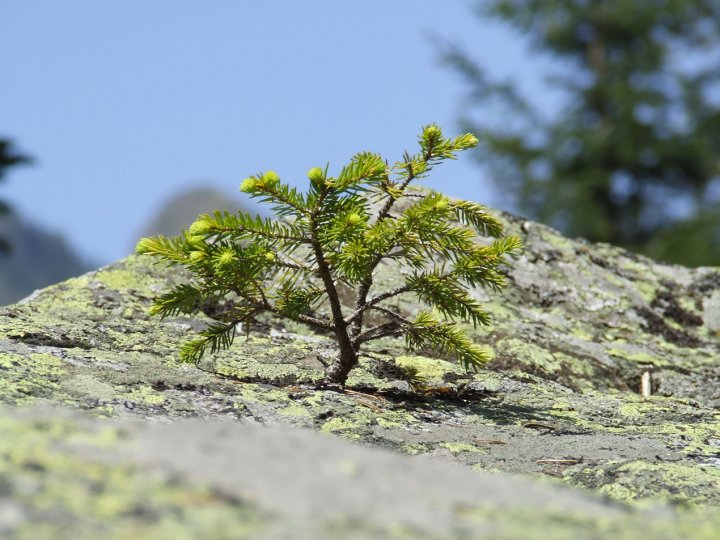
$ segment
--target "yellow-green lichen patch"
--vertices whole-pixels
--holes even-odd
[[[324,396],[324,392],[320,391],[314,391],[305,395],[302,399],[302,403],[310,407],[318,407],[322,405],[325,401]]]
[[[87,287],[90,282],[88,275],[84,275],[73,278],[71,278],[63,282],[65,284],[70,288],[74,288],[81,289]]]
[[[567,508],[546,508],[542,510],[535,508],[499,508],[491,503],[475,506],[464,506],[457,509],[457,515],[467,522],[482,526],[485,531],[493,531],[493,535],[488,537],[510,540],[544,540],[548,538],[555,540],[575,540],[579,538],[590,540],[602,540],[610,538],[617,540],[635,540],[639,538],[649,538],[657,540],[674,540],[682,538],[691,538],[695,540],[716,540],[720,527],[720,516],[712,510],[679,513],[675,515],[663,512],[626,512],[620,515],[589,513]]]
[[[42,306],[41,310],[34,310],[39,314],[46,316],[64,308],[67,311],[85,310],[89,315],[97,315],[100,310],[96,310],[92,304],[93,292],[88,288],[89,280],[86,275],[81,277],[69,279],[46,288],[35,298],[29,302],[37,308]]]
[[[128,401],[135,403],[139,403],[151,406],[155,406],[163,404],[165,402],[165,398],[163,394],[148,386],[142,385],[134,388],[130,391],[119,395],[119,397]]]
[[[364,422],[361,420],[336,417],[330,419],[321,426],[321,431],[325,433],[334,433],[347,434],[346,432],[352,431],[363,425],[367,425],[371,422],[367,421]],[[360,436],[354,433],[351,436],[357,435],[356,439]]]
[[[552,356],[558,367],[558,371],[562,371],[565,375],[564,383],[574,389],[583,391],[593,389],[598,376],[597,369],[597,365],[588,359],[587,357],[577,356],[558,351],[553,351]]]
[[[318,426],[322,432],[337,434],[347,439],[358,440],[369,437],[373,434],[377,437],[383,437],[387,435],[390,439],[395,439],[398,434],[406,433],[410,429],[417,427],[421,422],[414,414],[401,407],[395,407],[387,403],[352,393],[336,395],[330,401],[325,403],[323,407],[311,410],[314,417],[318,419]],[[333,416],[324,421],[320,419],[326,417],[328,410],[334,411]]]
[[[120,464],[110,465],[99,464],[65,450],[68,446],[82,445],[92,452],[94,448],[105,448],[121,435],[114,428],[86,429],[69,419],[55,418],[50,420],[16,419],[5,414],[0,417],[0,480],[4,494],[18,511],[16,520],[3,523],[3,533],[12,538],[136,538],[228,538],[224,534],[229,529],[233,531],[233,538],[256,538],[261,531],[265,518],[250,505],[203,487],[186,484],[162,471]]]
[[[444,377],[449,374],[462,375],[466,373],[457,365],[444,360],[430,358],[422,356],[400,356],[396,358],[396,365],[402,370],[407,372],[409,378],[413,378],[425,384],[438,384],[444,382]]]
[[[664,357],[668,359],[669,363],[675,366],[681,366],[687,369],[694,369],[706,366],[713,367],[717,365],[717,355],[714,351],[706,349],[695,349],[679,346],[671,342],[660,340],[657,347]]]
[[[380,391],[389,389],[393,387],[392,382],[385,377],[376,374],[377,369],[373,363],[369,362],[362,358],[358,366],[351,371],[345,385],[350,388],[381,390]],[[394,358],[387,357],[387,359],[378,360],[374,360],[380,370],[382,370],[381,364],[386,362],[390,365],[394,360]]]
[[[581,400],[570,400],[566,409],[566,400],[555,402],[563,404],[561,408],[551,407],[551,414],[563,416],[573,421],[578,427],[595,432],[622,434],[633,436],[641,435],[664,441],[667,446],[688,453],[703,455],[709,455],[714,452],[702,441],[720,436],[720,425],[706,411],[699,411],[697,407],[676,398],[668,398],[660,396],[644,397],[631,393],[614,393],[586,392]]]
[[[595,334],[591,333],[585,325],[577,325],[571,327],[571,332],[574,337],[582,341],[588,342],[592,342],[595,338]]]
[[[642,300],[649,304],[656,297],[659,286],[656,282],[647,282],[639,280],[640,281],[633,281],[632,285],[633,289],[639,293]]]
[[[250,337],[250,339],[238,340],[232,348],[215,356],[211,370],[220,375],[247,382],[258,382],[282,386],[296,384],[314,384],[319,382],[324,376],[322,368],[316,357],[310,354],[306,347],[283,340],[276,342],[263,338]]]
[[[30,403],[38,398],[53,396],[58,386],[58,382],[64,371],[65,364],[61,360],[50,354],[33,353],[27,356],[17,355],[0,354],[0,403],[19,405]]]
[[[56,377],[60,375],[64,372],[64,364],[62,360],[50,354],[38,353],[29,354],[29,360],[28,365],[31,366],[33,373],[39,376]]]
[[[89,374],[80,374],[64,380],[60,382],[61,389],[69,395],[81,399],[85,398],[99,401],[108,401],[113,399],[117,396],[117,392],[114,386],[95,377]]]
[[[403,429],[408,429],[417,426],[420,422],[413,414],[401,409],[393,410],[382,408],[371,407],[366,409],[371,413],[374,411],[376,415],[374,418],[374,423],[381,427],[388,429],[398,428]]]
[[[642,419],[648,412],[656,412],[652,410],[655,407],[651,404],[646,404],[634,402],[625,403],[618,408],[618,413],[619,415],[635,421]]]
[[[214,370],[219,375],[243,381],[258,381],[269,384],[276,384],[281,385],[296,384],[300,382],[311,382],[303,379],[304,372],[297,366],[292,364],[261,364],[250,361],[245,362],[241,359],[229,361],[225,360],[218,362]]]
[[[699,466],[695,464],[653,463],[642,461],[635,461],[612,467],[606,467],[605,472],[611,471],[612,479],[600,487],[599,492],[613,499],[629,503],[639,501],[661,503],[668,502],[703,506],[708,505],[717,506],[720,502],[720,468],[711,466]]]
[[[494,371],[487,370],[483,370],[473,375],[473,380],[482,384],[483,389],[489,392],[497,392],[502,386],[504,379],[502,375]]]
[[[125,269],[109,269],[99,271],[94,275],[95,279],[99,281],[109,288],[117,291],[130,290],[146,290],[152,282],[152,280],[134,271]]]
[[[402,428],[404,425],[400,422],[393,421],[385,418],[379,415],[376,419],[377,425],[383,428],[387,429],[398,428]]]
[[[541,238],[551,246],[570,258],[574,258],[576,243],[569,239],[548,228],[543,228],[541,231]]]
[[[307,408],[300,405],[296,403],[293,403],[283,408],[278,410],[278,414],[282,416],[297,417],[311,417],[311,414]]]
[[[476,446],[468,443],[462,442],[442,442],[439,446],[448,450],[453,454],[470,453],[482,453],[482,450]]]
[[[616,342],[613,347],[606,349],[606,354],[636,363],[643,364],[653,365],[658,367],[671,364],[668,361],[663,359],[657,355],[648,353],[629,345],[625,346]]]
[[[647,422],[643,424],[630,426],[627,432],[659,437],[666,441],[668,445],[681,451],[685,454],[699,459],[702,455],[712,459],[718,455],[718,446],[711,441],[720,441],[720,423],[716,420],[706,419],[698,421],[689,421],[663,422],[656,424]],[[664,415],[661,413],[655,416],[661,421]]]
[[[285,391],[266,387],[268,386],[252,383],[242,383],[237,386],[243,401],[251,403],[289,403],[290,399],[288,393]]]
[[[429,453],[434,446],[426,443],[415,443],[413,444],[407,444],[403,445],[399,448],[401,451],[410,455],[421,455]]]
[[[532,343],[515,338],[510,338],[499,341],[496,346],[497,356],[504,358],[511,357],[517,365],[517,366],[534,372],[540,370],[547,374],[556,373],[560,368],[560,364],[551,352],[544,348]]]

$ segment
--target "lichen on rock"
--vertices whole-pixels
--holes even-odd
[[[526,250],[507,270],[509,286],[498,295],[475,291],[494,319],[490,327],[472,330],[475,341],[494,350],[488,369],[473,375],[429,350],[408,354],[399,340],[382,339],[350,377],[346,393],[318,388],[326,359],[334,353],[333,340],[281,321],[261,320],[248,337],[238,335],[232,349],[208,356],[196,366],[176,362],[179,344],[212,321],[207,315],[173,317],[162,320],[147,315],[151,299],[188,278],[176,269],[154,265],[146,257],[132,256],[95,271],[42,290],[26,301],[0,309],[0,403],[13,407],[47,403],[117,420],[148,419],[165,422],[190,417],[305,428],[406,454],[421,454],[458,463],[470,469],[544,478],[629,504],[691,506],[699,513],[697,532],[717,532],[718,523],[705,518],[720,507],[720,334],[719,326],[720,268],[691,268],[663,265],[612,246],[568,239],[547,227],[498,212],[508,231],[522,235]],[[689,517],[668,517],[669,530],[688,531]],[[651,396],[639,395],[640,376],[650,373]],[[412,298],[400,296],[396,310],[413,313]],[[247,506],[261,528],[264,513]],[[468,514],[488,518],[480,508],[467,508]],[[391,287],[396,275],[378,276]],[[522,524],[522,510],[511,511]],[[6,467],[2,479],[13,476]]]

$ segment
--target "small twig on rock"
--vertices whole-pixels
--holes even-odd
[[[562,464],[573,465],[581,463],[583,461],[582,459],[568,458],[547,458],[545,459],[539,459],[535,462],[539,464],[545,463],[556,464]]]
[[[649,397],[651,394],[651,373],[648,369],[642,373],[640,383],[640,393],[642,397]]]

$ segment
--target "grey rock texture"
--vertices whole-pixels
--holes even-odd
[[[380,341],[351,377],[345,393],[318,389],[323,359],[333,352],[333,341],[291,324],[268,320],[228,350],[205,358],[198,366],[177,364],[178,345],[211,320],[203,315],[160,320],[146,315],[152,298],[188,276],[134,256],[47,289],[0,311],[0,402],[6,406],[0,420],[0,446],[0,529],[18,537],[42,538],[67,529],[75,539],[104,530],[161,535],[173,530],[219,538],[470,538],[488,534],[507,538],[580,537],[716,538],[720,533],[720,330],[718,320],[720,269],[662,265],[611,246],[567,239],[548,227],[500,213],[509,231],[521,234],[527,249],[508,269],[509,287],[499,295],[476,291],[493,317],[493,326],[474,330],[475,340],[493,349],[495,358],[485,371],[471,375],[430,351],[408,354],[397,340]],[[57,487],[64,477],[81,501],[95,492],[107,507],[107,519],[97,507],[72,506]],[[78,410],[95,417],[113,417],[113,425],[97,419],[24,409],[39,404]],[[335,435],[385,452],[329,441],[314,433],[289,431],[292,427]],[[130,503],[138,487],[146,490],[148,513]],[[641,374],[650,373],[652,396],[639,395]],[[396,310],[413,312],[413,298],[399,297]],[[386,272],[378,282],[391,288],[398,276]],[[90,451],[69,443],[76,439],[89,441]],[[437,503],[432,520],[412,516],[428,512]],[[234,527],[214,528],[214,516]],[[260,430],[245,423],[277,427],[279,431]],[[402,454],[425,455],[422,461]]]
[[[462,538],[595,538],[680,537],[707,538],[718,521],[711,516],[680,514],[668,508],[632,509],[553,483],[505,475],[476,472],[442,460],[402,455],[321,436],[305,430],[251,425],[230,421],[192,419],[168,423],[101,420],[46,408],[2,409],[0,449],[4,459],[0,463],[3,495],[0,499],[0,532],[3,538],[208,538],[235,539],[414,538],[431,539]]]

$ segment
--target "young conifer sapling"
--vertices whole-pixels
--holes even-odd
[[[336,177],[328,176],[328,169],[314,168],[308,172],[309,188],[304,193],[282,182],[275,172],[269,171],[243,180],[240,190],[273,206],[277,219],[266,219],[241,212],[216,211],[211,215],[202,215],[176,238],[157,236],[139,240],[137,251],[189,269],[193,279],[156,298],[150,313],[166,316],[195,312],[230,296],[233,300],[221,318],[180,347],[180,360],[196,363],[208,349],[212,352],[231,346],[239,323],[248,325],[262,312],[305,324],[316,331],[332,333],[337,341],[337,356],[326,366],[325,383],[343,385],[358,359],[363,344],[388,336],[404,336],[408,349],[430,348],[455,357],[466,369],[477,369],[489,361],[487,350],[474,343],[458,322],[487,325],[490,318],[469,290],[479,285],[498,290],[506,284],[501,269],[506,255],[521,249],[518,236],[504,236],[501,223],[476,202],[452,199],[440,193],[416,188],[413,182],[426,176],[434,166],[477,144],[477,139],[470,133],[447,139],[436,125],[427,125],[419,137],[420,150],[389,167],[381,156],[368,152],[358,153]],[[410,315],[393,310],[387,301],[411,293],[427,308]],[[375,281],[381,265],[403,276],[403,285],[380,291]],[[495,238],[488,246],[477,243],[478,234]],[[382,322],[369,325],[367,314],[381,315]],[[353,300],[344,303],[349,289]]]

